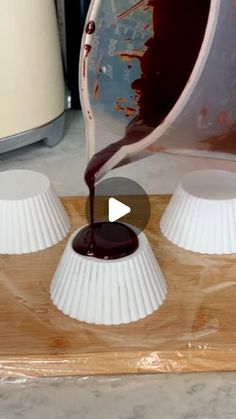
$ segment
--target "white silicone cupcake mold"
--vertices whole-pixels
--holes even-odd
[[[160,226],[162,232],[166,238],[176,245],[188,250],[201,253],[212,254],[225,254],[236,253],[236,174],[231,172],[219,170],[202,170],[193,172],[186,176],[176,190],[161,220]]]
[[[64,238],[68,232],[70,227],[69,219],[62,204],[53,189],[48,178],[44,175],[40,173],[28,170],[12,170],[10,171],[0,172],[0,254],[21,254],[33,252],[47,248],[55,244]]]
[[[132,254],[123,258],[114,260],[103,260],[92,257],[83,256],[75,252],[72,247],[72,242],[79,229],[70,238],[61,259],[53,278],[51,285],[51,297],[53,302],[59,310],[73,318],[90,323],[104,325],[117,325],[136,321],[147,316],[159,308],[165,298],[167,291],[165,280],[155,257],[146,236],[141,232],[139,236],[139,248]]]

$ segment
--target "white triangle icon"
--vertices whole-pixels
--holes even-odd
[[[131,212],[131,208],[114,198],[109,198],[109,213],[108,211],[109,221],[112,222],[117,221],[117,220],[130,213]]]

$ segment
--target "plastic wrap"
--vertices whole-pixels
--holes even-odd
[[[89,325],[70,318],[64,315],[53,306],[49,296],[50,282],[66,243],[66,239],[52,248],[27,255],[0,256],[0,311],[0,375],[1,379],[22,378],[72,376],[76,375],[85,376],[103,374],[145,373],[232,370],[236,370],[236,307],[235,302],[236,294],[235,255],[219,256],[202,255],[181,249],[167,241],[160,232],[159,225],[160,218],[169,200],[168,196],[153,196],[149,198],[152,206],[152,215],[145,231],[164,274],[168,285],[168,295],[160,309],[143,320],[126,325],[116,326],[101,326]],[[64,198],[63,202],[71,219],[72,231],[79,226],[85,224],[85,198]]]

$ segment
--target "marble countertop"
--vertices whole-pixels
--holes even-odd
[[[91,378],[50,380],[42,379],[36,382],[14,383],[1,383],[0,388],[0,419],[40,419],[45,418],[54,419],[153,419],[157,418],[164,419],[226,419],[235,418],[236,406],[236,373],[197,373],[195,374],[164,374],[148,376],[100,377]]]
[[[0,419],[37,419],[45,417],[49,419],[143,419],[152,419],[156,418],[167,419],[227,419],[236,417],[236,373],[199,373],[195,374],[164,374],[148,376],[101,377],[91,378],[50,380],[44,379],[37,381],[30,382],[19,380],[0,383]],[[7,170],[15,168],[24,168],[38,170],[49,176],[56,190],[59,195],[78,195],[87,193],[86,187],[83,180],[83,172],[85,165],[85,137],[83,120],[80,112],[70,111],[67,116],[66,131],[64,139],[57,147],[50,149],[41,142],[12,152],[0,155],[0,164],[1,170]],[[111,174],[126,176],[140,183],[147,193],[171,193],[184,174],[194,169],[201,168],[226,168],[236,172],[235,162],[226,162],[181,156],[173,156],[160,153],[147,160],[140,161],[116,170]]]

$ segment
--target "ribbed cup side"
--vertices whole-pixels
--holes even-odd
[[[105,261],[93,258],[89,258],[76,254],[72,249],[70,239],[53,278],[51,286],[51,297],[54,303],[63,313],[68,315],[73,318],[90,323],[108,325],[115,325],[132,322],[145,317],[154,311],[159,308],[165,298],[167,291],[166,283],[157,261],[147,240],[144,234],[140,234],[139,239],[140,243],[139,248],[134,254],[124,258],[112,261]]]
[[[167,239],[178,246],[191,251],[208,254],[225,254],[236,253],[236,199],[220,200],[211,200],[203,199],[189,195],[179,185],[163,215],[160,223],[160,227],[163,234]]]
[[[55,193],[51,185],[48,190],[41,194],[29,199],[12,201],[0,201],[0,254],[19,254],[28,253],[44,249],[55,244],[64,238],[68,232],[70,227],[69,219],[61,202]]]

